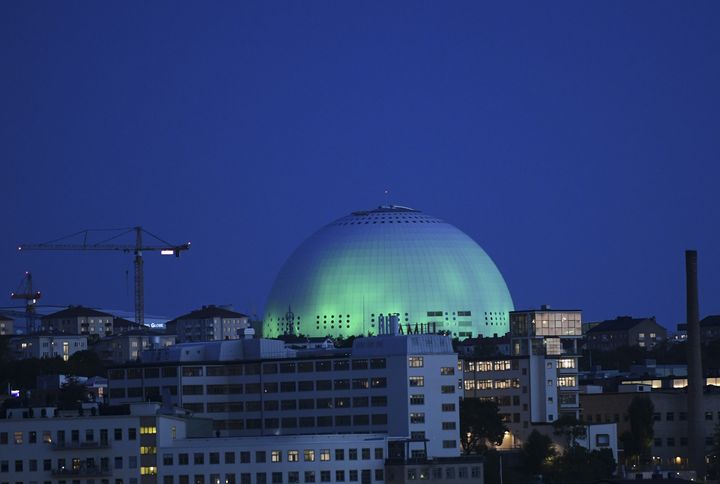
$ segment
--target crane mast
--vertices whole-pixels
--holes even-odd
[[[27,330],[31,332],[35,330],[35,317],[36,311],[35,307],[38,301],[42,296],[40,291],[34,290],[33,285],[32,273],[28,271],[24,275],[17,290],[17,291],[11,293],[10,298],[14,300],[20,299],[25,301],[26,325]]]
[[[172,244],[145,230],[139,226],[130,228],[124,229],[98,230],[86,230],[40,244],[22,244],[18,247],[18,251],[37,250],[43,250],[58,251],[62,250],[73,251],[120,251],[134,254],[134,268],[135,272],[134,285],[135,323],[144,324],[144,290],[143,251],[158,251],[163,255],[174,255],[179,258],[181,252],[189,250],[191,243],[177,244]],[[90,235],[97,232],[119,232],[112,236],[93,244],[88,241]],[[128,244],[110,243],[123,236],[135,232],[135,244]],[[158,243],[147,245],[143,243],[143,234],[147,234]],[[82,243],[67,243],[68,239],[72,239],[82,237]]]

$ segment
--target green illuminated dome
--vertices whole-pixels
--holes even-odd
[[[481,335],[504,334],[508,329],[508,312],[513,310],[513,303],[504,279],[493,262],[480,246],[464,233],[452,225],[416,210],[397,206],[382,206],[374,210],[355,212],[329,224],[310,237],[292,254],[277,276],[267,302],[263,329],[265,338],[289,333],[310,336],[348,336],[378,332],[378,315],[396,313],[404,328],[409,324],[414,329],[416,324],[434,323],[437,330],[445,330],[461,338]]]

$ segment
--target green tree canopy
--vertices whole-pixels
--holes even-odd
[[[532,474],[540,474],[547,466],[549,460],[556,455],[551,438],[549,436],[542,434],[536,430],[533,430],[524,445],[522,451],[525,464],[527,471]]]
[[[460,401],[460,439],[463,451],[467,455],[474,453],[483,453],[487,448],[488,444],[500,445],[507,430],[500,417],[497,402],[490,400],[483,400],[472,398],[465,398]]]
[[[650,450],[652,445],[654,433],[654,407],[652,402],[649,397],[643,396],[635,396],[628,407],[628,412],[630,427],[630,431],[626,432],[620,437],[626,457],[632,459],[637,459],[642,462],[648,461],[650,456]]]

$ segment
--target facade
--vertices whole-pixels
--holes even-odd
[[[701,319],[700,324],[701,342],[705,343],[719,339],[720,339],[720,315],[711,315]],[[677,328],[680,335],[684,336],[683,341],[686,340],[687,334],[686,335],[687,325],[683,323],[684,324],[679,324]]]
[[[249,317],[241,313],[213,305],[208,305],[179,317],[167,324],[166,329],[171,332],[176,333],[179,342],[209,341],[221,340],[238,339],[242,330],[249,328]]]
[[[129,331],[121,334],[111,336],[104,338],[96,343],[92,349],[103,361],[111,363],[120,364],[138,360],[143,351],[164,348],[175,344],[176,340],[176,336],[171,334],[165,334],[148,331]]]
[[[634,318],[627,316],[622,316],[612,320],[608,320],[597,323],[593,323],[586,333],[586,344],[588,348],[607,351],[629,346],[636,346],[650,350],[667,339],[667,330],[655,321],[655,317],[645,318]]]
[[[654,463],[666,468],[686,469],[688,462],[688,416],[687,393],[681,390],[653,390],[650,385],[638,384],[622,385],[618,392],[608,393],[584,393],[580,395],[581,415],[585,421],[596,423],[617,423],[619,436],[630,429],[627,409],[635,396],[646,396],[652,401],[654,408],[654,437],[652,451]],[[720,391],[716,388],[710,387],[705,391],[703,400],[704,416],[708,429],[714,429],[720,422]],[[710,452],[712,445],[712,431],[708,431],[706,437],[706,453]]]
[[[41,331],[51,333],[61,333],[100,337],[113,334],[113,322],[114,318],[111,314],[80,306],[71,306],[66,309],[41,317]]]
[[[0,314],[0,336],[9,335],[14,334],[14,320],[10,318],[4,316]]]
[[[462,482],[483,483],[483,463],[475,459],[448,458],[408,460],[402,452],[406,442],[394,440],[385,434],[350,434],[247,437],[215,437],[208,421],[166,412],[157,404],[133,404],[126,415],[81,416],[59,412],[55,408],[12,409],[6,419],[0,419],[0,482],[16,482],[126,484],[195,484],[202,483],[249,484],[334,482],[339,483],[395,483],[419,480],[432,484],[446,482],[445,477]]]
[[[351,349],[300,352],[287,349],[282,341],[254,339],[176,345],[167,349],[143,354],[141,364],[112,368],[108,372],[110,405],[161,399],[214,421],[214,429],[222,436],[252,436],[350,433],[382,433],[390,437],[408,440],[407,455],[416,458],[458,457],[458,391],[457,358],[449,337],[430,334],[404,336],[390,335],[356,339]]]
[[[325,226],[300,245],[283,266],[272,287],[265,310],[263,335],[270,338],[290,334],[318,337],[379,334],[379,315],[384,314],[398,314],[402,326],[431,325],[460,339],[481,335],[506,334],[508,326],[508,312],[514,308],[509,291],[501,274],[489,256],[468,236],[449,223],[411,208],[395,206],[381,206],[374,210],[354,212]]]
[[[493,399],[497,402],[502,417],[509,429],[508,442],[504,442],[502,446],[519,447],[535,427],[550,424],[566,414],[578,418],[579,403],[578,396],[578,341],[581,337],[581,312],[577,310],[552,310],[545,307],[540,310],[514,311],[510,313],[510,336],[511,356],[488,358],[463,358],[463,393],[465,398]]]
[[[30,335],[11,337],[10,342],[11,353],[15,359],[42,358],[51,358],[60,357],[67,361],[75,352],[88,350],[87,336],[83,335],[63,334],[53,334],[38,333]]]

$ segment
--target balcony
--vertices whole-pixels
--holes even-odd
[[[69,442],[56,442],[52,444],[52,449],[60,451],[65,450],[80,450],[87,449],[85,450],[100,449],[107,449],[111,447],[109,441],[71,441]]]
[[[110,468],[93,466],[89,467],[82,466],[78,468],[68,468],[52,469],[52,477],[80,477],[95,478],[110,477],[112,476],[112,472]]]

